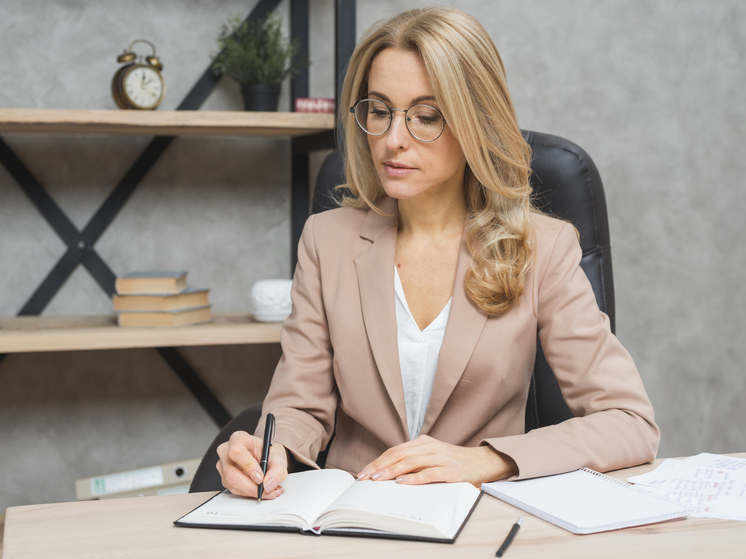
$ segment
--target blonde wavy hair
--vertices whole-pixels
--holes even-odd
[[[471,265],[465,276],[465,287],[470,298],[486,313],[496,316],[508,312],[522,295],[526,276],[534,258],[529,243],[532,211],[529,180],[531,152],[519,129],[501,58],[491,38],[475,18],[459,10],[441,6],[408,11],[374,25],[361,38],[351,58],[343,87],[340,114],[345,133],[345,150],[346,188],[352,193],[341,201],[347,206],[378,211],[375,204],[385,193],[376,172],[365,132],[360,130],[348,108],[369,94],[367,79],[374,57],[386,48],[418,53],[425,67],[432,89],[453,134],[461,146],[467,162],[464,185],[467,213],[464,235],[471,253]]]

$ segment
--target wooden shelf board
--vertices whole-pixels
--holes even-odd
[[[334,129],[334,114],[316,113],[225,111],[159,111],[111,110],[33,109],[0,108],[0,133],[110,134],[175,136],[179,135],[238,136],[274,136],[297,137]]]
[[[260,323],[253,320],[252,315],[245,313],[215,313],[212,323],[171,328],[118,327],[115,315],[94,316],[48,317],[25,316],[21,317],[0,317],[0,354],[6,353],[131,348],[276,343],[280,341],[281,323]]]

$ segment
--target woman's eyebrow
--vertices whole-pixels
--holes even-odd
[[[412,105],[418,104],[423,102],[424,101],[433,101],[437,102],[437,100],[434,96],[430,95],[425,95],[416,98],[412,100]]]
[[[369,91],[368,96],[367,94],[368,97],[375,96],[379,98],[388,104],[392,104],[389,98],[385,95],[381,93],[374,91]]]
[[[416,98],[411,101],[411,106],[421,103],[424,101],[438,101],[435,97],[431,95],[424,95]],[[392,104],[389,98],[385,95],[381,93],[375,91],[371,91],[368,93],[368,97],[375,96],[379,98],[385,102],[389,105]]]

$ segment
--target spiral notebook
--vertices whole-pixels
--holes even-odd
[[[690,509],[667,500],[651,491],[624,482],[589,469],[583,469],[558,475],[519,481],[505,481],[482,484],[482,491],[522,510],[576,534],[587,534],[686,518],[691,513]]]

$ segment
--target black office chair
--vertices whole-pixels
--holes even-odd
[[[535,205],[545,212],[569,221],[578,228],[583,255],[581,265],[592,285],[599,308],[609,316],[613,332],[615,328],[614,294],[607,213],[604,193],[600,175],[590,156],[577,145],[560,137],[524,130],[523,135],[532,148],[531,180]],[[557,381],[545,358],[537,338],[537,355],[527,402],[525,421],[527,432],[535,428],[559,423],[573,416],[563,398]],[[220,490],[221,484],[215,465],[218,459],[216,448],[238,430],[253,432],[261,415],[261,402],[242,412],[220,431],[205,455],[190,487],[190,492]],[[312,206],[312,214],[337,207],[335,200],[339,198],[334,187],[345,182],[342,158],[338,152],[333,152],[324,161],[319,171]],[[323,466],[324,455],[316,462]]]

